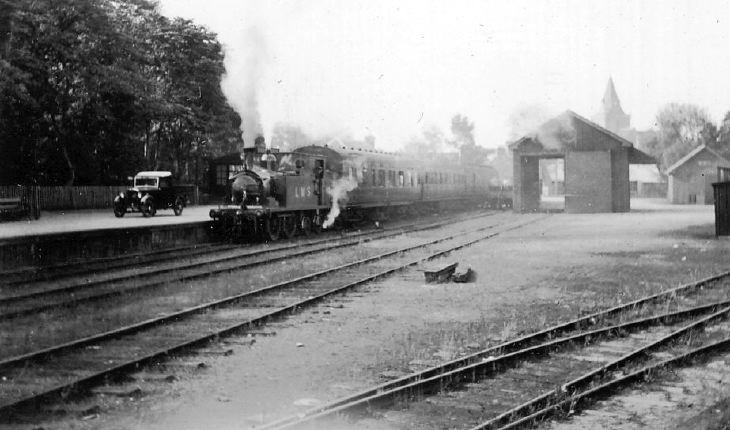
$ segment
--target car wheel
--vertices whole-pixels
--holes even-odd
[[[150,217],[154,216],[156,211],[153,202],[149,200],[146,201],[141,204],[141,211],[143,216],[146,217]]]
[[[184,206],[183,203],[182,199],[178,197],[175,201],[173,208],[174,213],[176,216],[180,216],[182,214]]]

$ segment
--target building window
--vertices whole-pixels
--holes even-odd
[[[226,165],[217,165],[216,168],[216,185],[220,185],[224,186],[227,184],[228,176],[228,166]]]
[[[689,203],[692,204],[696,204],[697,202],[697,195],[695,194],[689,194]]]

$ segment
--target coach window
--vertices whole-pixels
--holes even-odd
[[[405,182],[404,172],[403,171],[399,171],[398,174],[398,185],[399,187],[403,187]]]
[[[381,169],[378,171],[377,185],[383,187],[385,186],[386,174],[385,170]]]

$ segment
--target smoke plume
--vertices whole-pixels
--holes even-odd
[[[341,210],[340,207],[348,202],[347,192],[354,190],[358,185],[357,177],[344,176],[334,181],[331,187],[327,187],[326,191],[332,197],[332,206],[323,224],[323,228],[328,228],[332,226],[339,215]]]
[[[261,88],[266,75],[266,69],[270,61],[265,36],[259,27],[251,26],[243,32],[242,39],[248,42],[244,45],[237,45],[233,49],[238,52],[234,55],[226,55],[227,63],[227,73],[222,86],[230,102],[242,117],[242,128],[244,147],[253,147],[255,138],[260,135],[270,139],[264,134],[272,131],[264,129],[261,112],[260,99]]]
[[[515,110],[510,116],[508,122],[510,129],[510,141],[516,141],[523,137],[527,137],[538,141],[544,148],[557,150],[575,144],[576,134],[572,121],[572,117],[567,113],[556,115],[552,113],[544,107],[537,105],[524,105]]]

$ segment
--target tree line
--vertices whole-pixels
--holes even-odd
[[[683,103],[670,103],[660,109],[656,116],[655,125],[656,129],[638,142],[637,146],[657,159],[660,169],[665,170],[700,145],[706,145],[725,157],[730,159],[730,111],[726,113],[719,125],[715,124],[706,110],[693,104]]]
[[[0,184],[72,185],[101,184],[121,184],[138,170],[171,170],[185,182],[202,177],[203,158],[232,151],[241,144],[240,117],[227,102],[219,84],[225,71],[223,50],[215,34],[185,19],[169,19],[161,15],[151,0],[0,0],[0,178]]]

